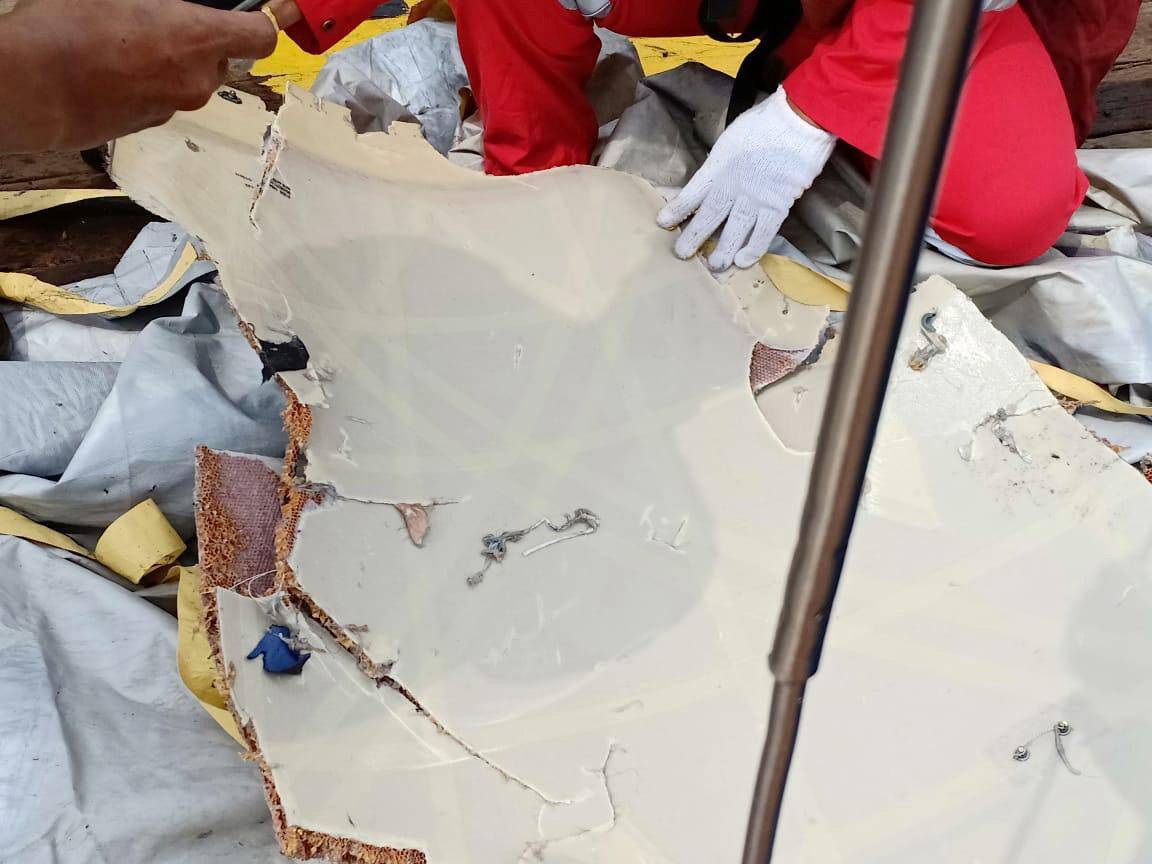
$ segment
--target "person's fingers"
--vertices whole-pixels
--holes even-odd
[[[702,167],[691,179],[687,185],[669,202],[657,213],[657,223],[661,228],[669,229],[679,225],[701,206],[712,187],[712,175]]]
[[[732,201],[721,202],[712,197],[708,197],[676,240],[674,251],[678,258],[686,259],[693,256],[726,218],[731,208]]]
[[[118,123],[116,130],[94,130],[93,134],[83,140],[74,141],[70,143],[70,149],[78,149],[82,147],[99,146],[106,144],[112,137],[123,137],[150,128],[164,124],[173,116],[173,111],[165,109],[159,110],[152,106],[147,106],[138,111],[133,112],[131,119]]]
[[[746,244],[736,254],[734,260],[736,266],[743,269],[750,267],[759,262],[766,253],[772,241],[779,232],[781,221],[778,217],[769,215],[762,212]]]
[[[203,62],[188,65],[173,84],[166,101],[167,106],[178,111],[194,111],[203,107],[226,79],[228,71],[228,61],[224,60],[209,65]]]
[[[269,9],[275,17],[281,29],[290,27],[302,20],[302,14],[295,0],[272,0],[263,7]]]
[[[195,85],[189,87],[172,101],[172,106],[178,111],[190,112],[198,110],[206,105],[219,86],[218,81],[207,79],[200,81]]]
[[[715,248],[709,256],[707,262],[710,269],[717,272],[725,270],[732,265],[735,255],[745,244],[757,221],[758,209],[744,197],[736,202],[727,218],[719,240]]]
[[[276,47],[278,34],[276,27],[262,11],[235,12],[215,10],[204,7],[194,6],[201,13],[214,13],[214,20],[205,22],[213,26],[218,38],[216,49],[221,57],[235,59],[257,59],[265,57],[272,53]]]

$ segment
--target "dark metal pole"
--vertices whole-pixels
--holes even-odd
[[[745,843],[744,864],[768,864],[771,858],[786,782],[797,735],[806,683],[817,669],[828,622],[851,532],[927,219],[931,209],[979,15],[980,0],[918,0],[915,8],[864,237],[814,460],[807,497],[769,662],[775,680],[766,739]]]

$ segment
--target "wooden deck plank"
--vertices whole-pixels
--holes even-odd
[[[1102,83],[1097,92],[1098,117],[1092,131],[1092,138],[1152,129],[1152,2],[1145,0],[1141,6],[1136,29],[1125,50],[1118,58],[1112,70]]]
[[[64,284],[110,272],[143,226],[160,219],[132,202],[120,199],[99,199],[60,207],[0,223],[0,272],[27,272],[53,284]],[[100,164],[98,158],[87,162],[78,152],[0,155],[0,191],[21,191],[34,189],[89,188],[115,188],[106,172],[90,163]],[[262,78],[243,73],[230,80],[228,87],[259,96],[273,112],[282,104],[282,95],[269,88]]]
[[[64,284],[111,272],[127,248],[146,223],[157,221],[157,217],[127,199],[113,198],[78,202],[0,222],[0,271],[29,273],[52,284]]]
[[[0,154],[0,191],[15,191],[59,189],[115,188],[106,173],[85,161],[79,152],[60,152],[56,153],[22,154]]]

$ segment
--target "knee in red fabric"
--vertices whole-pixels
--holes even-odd
[[[1048,250],[1064,231],[1072,214],[1082,199],[1088,182],[1077,169],[1075,176],[1038,183],[1026,190],[990,188],[980,195],[970,194],[947,197],[943,194],[930,222],[941,237],[981,263],[1000,266],[1020,265],[1034,259]]]

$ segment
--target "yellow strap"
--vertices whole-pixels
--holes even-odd
[[[91,314],[112,315],[119,317],[132,313],[141,307],[154,304],[165,298],[197,259],[197,253],[191,243],[187,243],[171,272],[161,283],[142,297],[137,303],[124,306],[114,306],[95,302],[24,273],[0,273],[0,298],[14,302],[22,303],[59,315],[86,315]]]
[[[159,568],[173,563],[186,550],[186,545],[175,531],[153,500],[147,499],[131,509],[108,526],[95,546],[95,556],[98,561],[133,583],[139,583],[144,576]]]
[[[0,507],[0,534],[17,537],[75,553],[91,559],[95,557],[92,553],[64,534],[39,524],[17,512],[6,507]]]
[[[1093,408],[1111,413],[1152,417],[1152,407],[1137,406],[1120,400],[1093,382],[1057,367],[1035,361],[1028,361],[1046,386],[1059,394]]]
[[[0,191],[0,221],[49,209],[53,207],[85,200],[114,197],[125,197],[125,193],[118,189],[61,189],[53,190]]]
[[[0,535],[12,536],[71,552],[98,561],[125,578],[137,584],[147,574],[172,563],[183,553],[186,547],[163,514],[151,499],[147,499],[114,521],[100,538],[93,553],[62,533],[46,527],[7,507],[0,507]],[[164,581],[179,574],[166,575]]]
[[[806,305],[817,306],[827,305],[832,311],[843,311],[847,309],[850,286],[841,280],[823,275],[785,256],[767,253],[759,262],[764,272],[780,292],[793,301]]]
[[[197,566],[179,569],[179,586],[177,598],[178,628],[178,644],[177,657],[180,676],[186,687],[220,726],[240,744],[245,744],[228,709],[226,695],[216,690],[217,670],[211,656],[211,650],[206,630],[201,591],[201,574]]]

